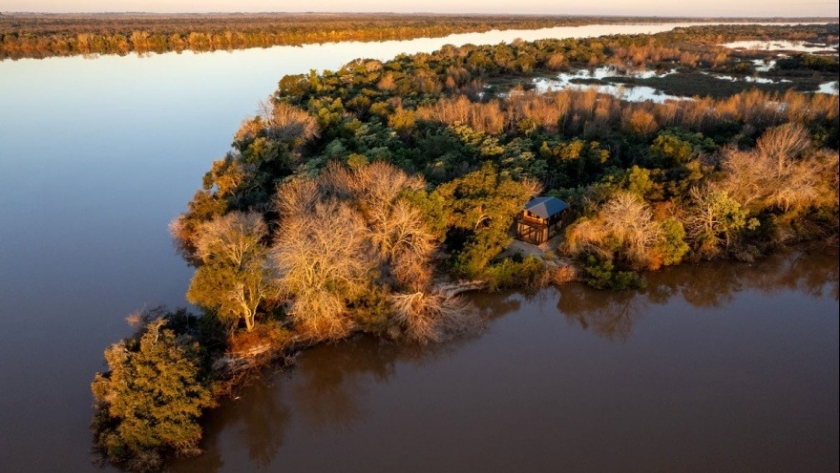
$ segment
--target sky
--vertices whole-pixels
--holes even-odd
[[[686,2],[658,0],[589,0],[585,1],[551,0],[428,0],[421,1],[379,0],[308,0],[297,2],[269,0],[14,0],[1,0],[0,11],[15,12],[160,12],[164,13],[185,12],[385,12],[488,13],[599,15],[660,16],[751,16],[764,17],[775,16],[790,17],[817,16],[838,17],[838,5],[836,1],[807,0],[795,1],[769,0],[709,0]]]

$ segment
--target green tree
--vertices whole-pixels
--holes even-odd
[[[168,319],[161,317],[147,324],[141,331],[138,337],[126,339],[109,347],[104,353],[110,371],[97,373],[92,384],[96,413],[91,427],[95,434],[97,446],[109,461],[122,464],[134,472],[158,469],[166,455],[190,456],[199,453],[197,445],[203,434],[198,421],[203,409],[213,407],[215,403],[208,383],[200,368],[198,345],[186,336],[178,336],[167,327]]]
[[[660,221],[661,231],[656,247],[662,265],[666,266],[679,264],[683,258],[690,250],[690,248],[685,241],[685,230],[681,222],[670,217]]]
[[[680,138],[670,131],[666,131],[659,134],[650,147],[651,154],[656,157],[660,158],[665,166],[670,167],[681,165],[686,163],[691,158],[693,151],[693,147],[691,143]]]
[[[490,261],[510,244],[512,240],[508,234],[514,218],[526,202],[540,190],[538,185],[530,181],[517,182],[506,175],[499,173],[494,165],[487,163],[479,170],[440,186],[435,193],[446,202],[449,225],[454,231],[450,231],[447,242],[457,254],[455,265],[457,271],[469,277],[477,277],[484,271]]]
[[[253,330],[259,305],[273,294],[274,285],[267,263],[267,249],[262,242],[267,236],[268,230],[260,214],[253,212],[232,212],[205,223],[199,228],[196,246],[202,264],[195,273],[187,293],[188,302],[216,311],[220,318],[231,324],[243,320],[247,331]]]
[[[688,218],[687,223],[692,235],[698,243],[702,252],[711,255],[717,253],[721,245],[728,248],[740,232],[745,229],[755,229],[758,225],[758,220],[748,218],[748,212],[734,199],[725,191],[706,188],[701,190],[696,188],[691,193],[694,204],[694,210]]]

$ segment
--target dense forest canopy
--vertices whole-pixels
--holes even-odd
[[[595,17],[536,15],[471,15],[326,13],[295,14],[277,13],[197,14],[38,14],[13,13],[0,16],[0,59],[99,54],[119,54],[192,50],[207,51],[345,41],[375,41],[447,36],[451,34],[494,30],[531,29],[591,24],[654,23],[677,21],[724,21],[722,19],[686,18]],[[794,21],[789,18],[768,18],[760,21]],[[729,18],[725,21],[759,21],[756,19]],[[821,21],[813,18],[796,18],[798,22]]]
[[[747,261],[794,241],[817,240],[836,246],[840,232],[838,202],[838,95],[814,91],[837,80],[837,24],[788,26],[710,26],[678,28],[668,33],[453,47],[381,61],[357,59],[336,70],[284,76],[258,115],[244,120],[227,155],[213,163],[200,188],[170,229],[183,256],[197,268],[186,297],[204,311],[199,319],[180,312],[163,316],[165,323],[147,318],[138,336],[107,352],[111,374],[99,375],[94,385],[99,411],[94,425],[100,449],[113,461],[160,460],[162,453],[190,453],[197,438],[189,423],[196,408],[208,405],[203,393],[214,374],[207,367],[230,357],[283,352],[293,347],[365,332],[427,343],[475,328],[476,313],[464,310],[453,289],[468,284],[493,290],[581,279],[594,287],[619,289],[644,286],[644,272],[679,263],[726,257]],[[184,383],[195,393],[183,410],[180,445],[136,425],[136,416],[115,409],[115,398],[126,395],[113,380],[151,358],[195,375]],[[538,258],[510,252],[512,223],[525,203],[536,195],[556,196],[571,204],[563,219],[563,233]],[[801,40],[824,46],[824,52],[732,50],[720,45],[731,39]],[[608,66],[617,74],[556,91],[539,91],[534,81]],[[634,101],[619,93],[598,93],[605,80],[631,87],[640,83],[674,95],[671,99]],[[162,334],[162,347],[149,342]],[[654,71],[641,80],[638,71]]]
[[[775,67],[764,75],[784,74],[786,79],[762,90],[762,83],[744,82],[723,97],[717,87],[696,90],[691,101],[629,102],[589,89],[540,93],[530,89],[533,78],[572,69],[609,65],[623,69],[677,70],[684,77],[721,73],[757,76],[750,54],[765,57],[765,51],[735,52],[717,45],[730,38],[786,38],[831,44],[837,40],[838,26],[749,26],[682,27],[664,34],[521,42],[482,46],[447,47],[432,53],[399,56],[387,62],[357,59],[338,70],[284,77],[261,115],[245,121],[235,137],[232,153],[215,163],[185,214],[174,223],[174,232],[188,258],[198,263],[202,275],[201,237],[207,224],[233,212],[257,212],[265,218],[264,244],[286,241],[289,216],[300,212],[278,204],[304,180],[310,180],[309,211],[300,215],[327,221],[348,206],[359,216],[360,233],[378,232],[377,222],[392,220],[392,206],[405,204],[422,214],[428,236],[449,256],[444,267],[462,277],[489,279],[495,287],[501,279],[493,276],[493,259],[510,244],[508,230],[519,208],[542,189],[573,204],[561,253],[581,261],[594,272],[593,285],[613,285],[617,274],[744,250],[738,243],[779,242],[791,237],[836,232],[836,156],[838,145],[837,96],[796,92],[814,87],[813,82],[836,78],[837,57],[800,54],[799,78],[783,67]],[[388,257],[358,274],[378,274],[367,281],[387,292],[407,289],[394,274],[394,258]],[[423,179],[408,186],[374,193],[384,201],[373,204],[361,189],[378,183],[367,174],[390,175],[392,181]],[[346,298],[332,307],[351,308],[371,302]],[[310,229],[296,239],[306,238],[318,229]],[[275,255],[284,251],[277,247],[265,250]]]

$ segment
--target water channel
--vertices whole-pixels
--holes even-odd
[[[267,377],[209,416],[204,456],[172,466],[179,472],[309,469],[313,471],[483,471],[666,471],[834,471],[838,465],[838,345],[837,256],[797,252],[751,266],[713,265],[662,272],[646,293],[601,293],[574,285],[528,297],[518,294],[476,296],[473,302],[491,318],[485,333],[475,338],[422,348],[393,346],[364,338],[303,353],[296,370]],[[0,472],[100,472],[89,460],[92,373],[103,368],[102,349],[130,332],[123,318],[136,309],[161,304],[182,306],[191,271],[174,253],[166,226],[185,206],[212,160],[225,154],[234,131],[285,74],[337,68],[356,57],[386,59],[403,52],[433,51],[442,45],[664,31],[678,24],[593,26],[532,31],[493,32],[399,42],[330,44],[206,53],[57,58],[0,62],[0,353]]]

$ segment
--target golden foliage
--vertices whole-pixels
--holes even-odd
[[[836,206],[836,195],[834,181],[838,164],[837,153],[828,151],[816,152],[810,149],[811,145],[807,130],[799,124],[789,123],[768,130],[758,139],[756,149],[749,151],[742,151],[732,148],[725,150],[723,164],[724,178],[719,185],[744,207],[755,213],[771,207],[798,214],[812,206]]]
[[[461,95],[456,98],[439,100],[435,105],[418,107],[416,116],[421,119],[440,122],[450,125],[459,124],[465,124],[476,130],[493,135],[501,134],[505,125],[505,116],[498,101],[492,101],[488,103],[473,103],[465,96]]]
[[[653,212],[649,205],[642,201],[637,195],[624,191],[617,193],[601,207],[596,218],[584,219],[568,228],[566,245],[567,251],[574,255],[591,253],[600,255],[604,259],[612,259],[615,251],[638,268],[646,268],[651,262],[651,255],[662,231],[659,223],[653,220]]]
[[[298,140],[301,142],[305,142],[320,135],[320,129],[316,118],[312,116],[304,110],[284,102],[278,102],[273,104],[264,118],[267,126],[267,133],[270,138],[289,141]]]
[[[476,312],[468,310],[463,301],[456,296],[452,296],[439,292],[417,292],[409,294],[394,294],[389,298],[395,312],[395,320],[403,330],[405,335],[410,339],[423,343],[430,341],[438,342],[449,336],[474,332],[480,328],[481,322]]]

